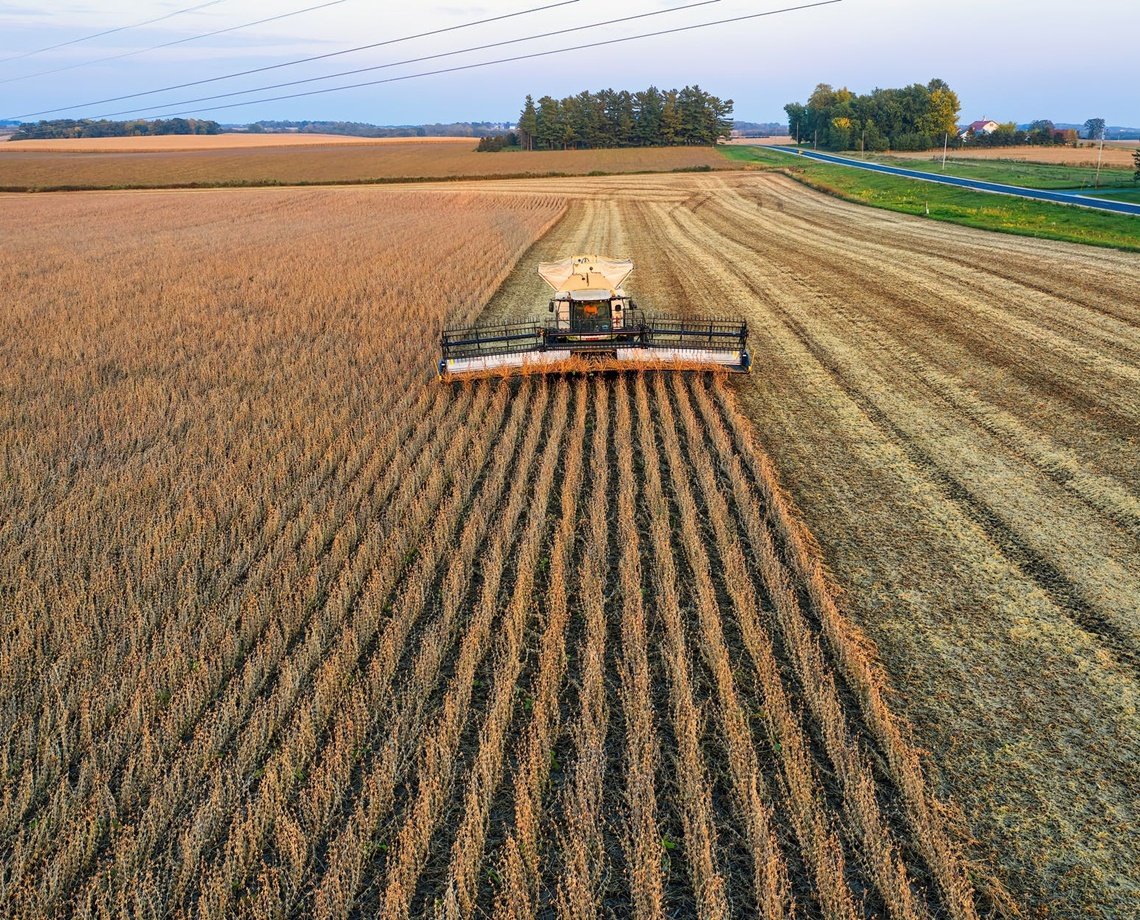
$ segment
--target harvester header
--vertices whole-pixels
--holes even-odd
[[[442,333],[439,372],[441,380],[513,373],[554,372],[647,368],[681,370],[724,370],[742,372],[750,370],[752,360],[747,350],[747,323],[735,319],[677,318],[644,315],[622,287],[634,269],[631,260],[581,254],[566,259],[538,264],[538,273],[554,292],[547,305],[553,319],[447,329]]]

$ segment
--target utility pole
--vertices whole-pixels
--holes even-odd
[[[1101,164],[1103,152],[1105,130],[1102,128],[1100,132],[1100,144],[1098,150],[1098,157],[1096,171],[1095,182],[1094,187],[1099,188],[1099,173],[1101,168]]]
[[[942,161],[942,172],[945,172],[945,168],[947,155],[948,143],[948,132],[944,132],[944,151]]]

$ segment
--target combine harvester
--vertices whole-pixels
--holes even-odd
[[[632,369],[707,370],[750,371],[751,358],[747,349],[747,323],[721,319],[681,319],[644,316],[621,286],[633,271],[633,262],[592,255],[581,255],[554,262],[539,263],[538,273],[555,292],[548,305],[553,320],[445,329],[441,339],[440,379],[447,380],[498,375]]]

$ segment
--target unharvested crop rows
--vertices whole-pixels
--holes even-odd
[[[563,213],[564,201],[535,194],[350,192],[231,194],[225,215],[202,213],[199,196],[148,196],[122,214],[115,198],[55,199],[22,214],[26,232],[0,259],[0,284],[17,295],[5,303],[3,466],[10,488],[0,530],[0,720],[0,914],[14,916],[629,916],[974,917],[973,893],[903,729],[882,701],[876,669],[832,600],[817,558],[725,383],[686,375],[494,380],[443,389],[429,376],[439,323],[473,319],[519,255]],[[586,208],[617,239],[612,207]],[[114,240],[89,230],[95,219],[120,221]]]
[[[429,386],[421,358],[444,315],[469,320],[521,250],[559,213],[560,201],[538,198],[475,211],[461,195],[439,203],[388,195],[379,202],[317,195],[248,199],[220,217],[186,199],[154,198],[124,216],[113,198],[83,205],[60,199],[47,211],[5,212],[5,235],[22,219],[22,234],[5,246],[6,328],[4,461],[9,503],[3,516],[4,788],[4,902],[25,908],[115,896],[154,898],[146,876],[163,898],[200,896],[199,859],[216,858],[221,840],[255,842],[276,825],[257,805],[299,783],[315,750],[342,753],[328,720],[372,672],[368,654],[423,533],[437,532],[438,503],[476,434],[462,418],[487,406],[488,394],[449,395]],[[444,269],[391,278],[376,269],[409,258]],[[471,276],[465,265],[490,257],[496,270]],[[155,869],[174,845],[179,853],[177,871]],[[111,238],[92,229],[113,217],[121,232]],[[458,237],[439,217],[469,223]],[[239,878],[245,868],[229,856],[226,870]],[[420,313],[410,331],[395,319]]]

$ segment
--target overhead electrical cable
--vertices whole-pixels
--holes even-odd
[[[348,2],[348,0],[330,0],[324,3],[254,21],[215,30],[154,45],[48,70],[0,80],[0,84],[10,83],[50,75],[117,60],[204,39],[277,21]]]
[[[267,102],[280,101],[385,84],[431,76],[465,71],[495,65],[602,47],[660,36],[683,33],[699,29],[734,23],[839,3],[844,0],[819,0],[810,3],[652,32],[525,54],[470,64],[397,76],[383,79],[278,96],[170,113],[162,113],[152,117],[173,117],[241,107]]]
[[[165,108],[221,99],[295,86],[433,60],[556,36],[563,35],[710,5],[721,2],[723,0],[697,0],[697,2],[605,21],[574,26],[552,31],[475,46],[457,50],[433,54],[314,77],[306,78],[214,95],[164,103],[160,106]],[[113,117],[147,111],[153,107],[149,107],[107,113],[99,117]]]
[[[29,57],[49,51],[85,42],[97,38],[150,25],[173,18],[177,16],[207,8],[226,2],[228,0],[211,0],[198,5],[177,10],[149,20],[107,30],[1,59],[0,64]]]
[[[433,36],[575,4],[581,0],[559,0],[553,3],[410,35],[340,50],[204,79],[187,82],[154,89],[67,106],[9,117],[13,119],[31,118],[90,106],[106,104],[230,79],[330,58]]]

